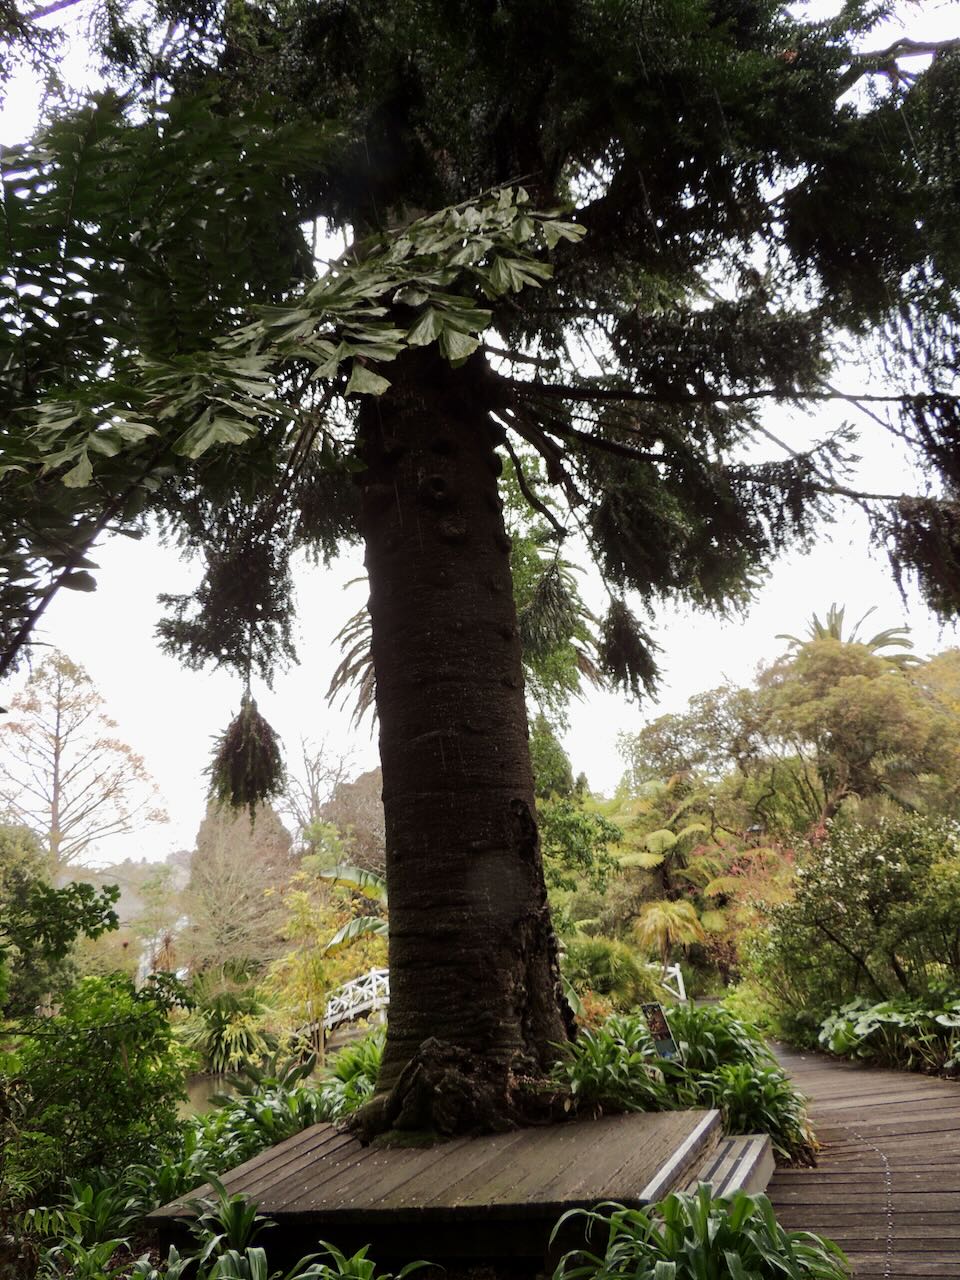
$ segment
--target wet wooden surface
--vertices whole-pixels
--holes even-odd
[[[417,1221],[473,1215],[502,1220],[529,1215],[533,1210],[557,1215],[569,1208],[611,1199],[639,1204],[665,1164],[684,1150],[681,1167],[697,1165],[720,1135],[717,1113],[689,1111],[615,1116],[474,1138],[461,1138],[428,1148],[388,1149],[362,1146],[356,1139],[326,1124],[316,1125],[266,1151],[225,1175],[222,1180],[229,1194],[240,1192],[259,1204],[260,1211],[277,1220],[317,1218],[327,1223],[361,1221],[369,1225],[387,1218]],[[185,1201],[199,1193],[194,1192],[150,1215],[154,1221],[190,1213]]]
[[[833,1238],[848,1254],[856,1280],[910,1280],[914,1277],[960,1280],[960,1083],[920,1075],[861,1067],[818,1055],[780,1049],[777,1056],[810,1101],[810,1114],[822,1147],[816,1170],[777,1170],[767,1190],[782,1224],[791,1229],[808,1229]]]

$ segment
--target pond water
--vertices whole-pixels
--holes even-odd
[[[178,1111],[181,1118],[186,1118],[207,1113],[213,1109],[212,1099],[215,1094],[222,1093],[232,1094],[234,1092],[226,1075],[201,1074],[187,1077],[186,1088],[187,1098],[179,1104]]]

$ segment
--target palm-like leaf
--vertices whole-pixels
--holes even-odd
[[[388,922],[381,917],[369,916],[361,916],[353,919],[339,929],[330,939],[322,949],[325,954],[334,953],[361,937],[378,936],[388,936]]]
[[[646,903],[641,910],[634,925],[635,935],[640,946],[653,947],[659,951],[664,967],[668,964],[670,950],[677,945],[685,945],[704,940],[704,931],[693,905],[687,901],[660,900]]]
[[[316,871],[319,878],[339,884],[344,884],[361,893],[369,899],[385,903],[387,899],[387,887],[385,878],[377,873],[360,867],[348,864],[339,864],[331,868]]]
[[[860,629],[868,617],[876,611],[876,606],[871,607],[853,626],[848,635],[844,635],[843,628],[845,608],[832,603],[827,610],[824,622],[814,613],[808,625],[806,640],[787,633],[780,633],[775,638],[786,640],[792,649],[801,649],[805,644],[820,640],[829,639],[848,644],[859,644],[901,669],[919,662],[919,658],[910,652],[914,646],[909,637],[909,628],[905,626],[887,628],[866,639],[860,639]],[[899,650],[894,653],[882,653],[891,649]]]
[[[343,706],[353,694],[355,698],[351,724],[358,727],[367,713],[375,714],[376,681],[371,647],[372,627],[369,611],[365,605],[351,616],[335,638],[340,647],[343,656],[331,679],[326,696],[330,703],[339,697]]]
[[[661,865],[664,861],[666,855],[648,850],[635,850],[618,857],[618,863],[623,868],[635,868],[652,869]]]

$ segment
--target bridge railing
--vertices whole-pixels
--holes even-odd
[[[388,1007],[390,996],[389,969],[373,969],[339,988],[331,994],[327,1001],[322,1022],[325,1031],[330,1031],[341,1024],[372,1013],[380,1013]]]
[[[343,1023],[351,1021],[371,1013],[383,1013],[389,1005],[390,996],[389,969],[373,969],[339,988],[331,994],[326,1003],[322,1024],[325,1031],[330,1032]],[[682,971],[679,965],[669,965],[665,971],[656,963],[644,966],[661,974],[660,981],[665,990],[682,1003],[687,999]]]

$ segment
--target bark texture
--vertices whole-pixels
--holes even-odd
[[[500,1128],[519,1121],[517,1077],[541,1078],[572,1031],[572,1020],[560,987],[557,948],[547,904],[536,822],[519,641],[497,475],[496,430],[483,408],[481,360],[454,371],[430,350],[406,356],[390,368],[395,382],[386,396],[363,403],[361,427],[363,509],[384,785],[391,991],[388,1036],[377,1098],[360,1123],[361,1130],[433,1128],[446,1133]]]

